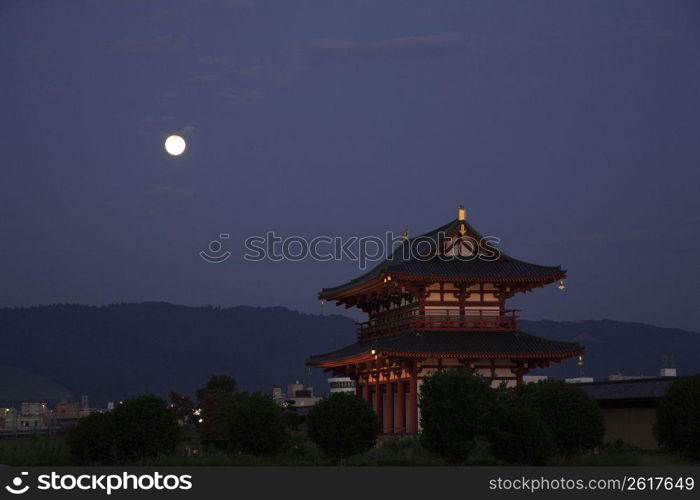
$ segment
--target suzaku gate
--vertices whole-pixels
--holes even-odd
[[[552,341],[520,331],[516,310],[506,308],[506,301],[515,295],[558,281],[561,289],[567,273],[558,266],[545,266],[528,263],[494,250],[466,219],[465,211],[461,206],[456,219],[422,236],[410,239],[407,235],[390,257],[359,277],[339,286],[323,289],[318,296],[323,301],[333,301],[348,308],[356,307],[368,314],[368,321],[360,324],[357,342],[333,352],[311,356],[306,364],[332,372],[334,376],[348,376],[356,381],[357,394],[367,400],[377,413],[384,434],[416,434],[419,430],[418,396],[423,379],[440,370],[461,367],[492,380],[492,386],[521,384],[523,377],[529,370],[583,354],[584,349],[577,343]]]

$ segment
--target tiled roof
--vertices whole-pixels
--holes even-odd
[[[487,277],[525,277],[552,276],[562,274],[562,269],[558,266],[542,266],[528,263],[508,257],[496,261],[472,260],[473,261],[449,260],[445,261],[438,258],[421,261],[414,260],[399,265],[389,266],[389,270],[396,273],[419,274],[434,276],[452,276]]]
[[[473,331],[469,330],[427,331],[416,330],[359,342],[329,353],[311,356],[307,363],[313,365],[340,360],[370,353],[373,349],[380,353],[409,356],[439,354],[444,357],[464,355],[466,357],[517,357],[521,358],[547,356],[565,358],[580,355],[583,351],[583,347],[577,343],[564,342],[549,340],[519,331],[502,332],[498,331]]]
[[[478,240],[482,239],[481,234],[465,221],[454,220],[449,223],[421,236],[407,240],[398,247],[389,258],[381,262],[364,274],[344,284],[330,288],[325,288],[319,293],[319,298],[327,298],[387,273],[423,276],[450,277],[481,279],[491,278],[515,281],[535,281],[545,279],[552,281],[564,277],[565,271],[559,266],[542,266],[515,259],[501,252],[500,256],[497,260],[493,260],[434,257],[429,259],[421,258],[421,254],[426,255],[428,247],[425,242],[438,242],[452,234],[464,223],[468,234]]]

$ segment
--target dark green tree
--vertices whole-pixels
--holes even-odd
[[[489,380],[473,375],[462,369],[453,369],[439,372],[426,379],[423,383],[420,395],[421,422],[422,428],[421,441],[427,449],[453,462],[462,462],[468,459],[478,438],[487,438],[491,435],[498,406],[496,391],[491,388]]]
[[[240,394],[230,409],[228,416],[228,427],[231,440],[231,445],[234,450],[253,455],[272,455],[282,451],[289,445],[289,435],[282,408],[272,400],[270,395],[259,392]]]
[[[530,465],[546,465],[557,452],[557,448],[547,426],[537,413],[523,403],[521,399],[512,395],[505,395],[501,400],[501,407],[494,417],[495,424],[489,439],[492,451],[495,457],[511,464]]]
[[[194,424],[196,419],[194,413],[195,409],[195,405],[188,396],[171,391],[170,394],[171,407],[174,411],[179,424],[179,425],[188,426]]]
[[[81,419],[71,432],[68,441],[73,459],[79,464],[90,464],[97,463],[107,465],[111,464],[146,460],[161,454],[168,454],[175,451],[178,441],[179,430],[175,413],[162,399],[150,394],[125,401],[112,411],[105,413],[96,413]]]
[[[603,417],[599,407],[595,401],[591,400],[585,392],[574,385],[559,381],[542,381],[535,384],[529,384],[519,387],[517,392],[525,405],[537,414],[546,425],[555,443],[558,453],[564,456],[569,456],[595,448],[601,444],[605,429]]]
[[[197,398],[200,400],[204,399],[207,395],[218,394],[229,395],[233,395],[237,392],[235,379],[227,375],[212,375],[205,386],[196,391]]]
[[[303,416],[299,414],[298,409],[293,402],[290,402],[285,405],[283,409],[283,414],[288,428],[292,430],[296,430],[300,427],[304,420]]]
[[[231,410],[240,394],[237,390],[235,380],[227,375],[215,375],[210,377],[205,386],[196,391],[200,413],[194,422],[199,426],[201,439],[204,444],[216,447],[223,450],[229,447],[231,438],[228,420]]]
[[[71,431],[68,437],[68,443],[72,459],[79,465],[90,465],[94,464],[109,465],[115,462],[116,456],[116,443],[113,417],[111,413],[95,413],[81,419]]]
[[[148,394],[136,398],[127,400],[114,409],[111,416],[113,420],[117,453],[120,458],[127,461],[142,460],[174,452],[177,446],[179,430],[175,413],[163,400],[152,394]]]
[[[667,393],[662,399],[657,409],[657,422],[654,429],[660,444],[689,458],[696,460],[700,459],[700,375],[687,378],[680,379],[673,382]]]
[[[316,404],[307,417],[308,432],[310,439],[316,443],[325,455],[338,459],[342,459],[366,451],[374,446],[378,433],[378,420],[376,414],[366,401],[354,394],[342,393],[336,393]]]

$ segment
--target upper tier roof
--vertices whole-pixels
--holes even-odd
[[[559,266],[543,266],[522,261],[511,257],[501,252],[496,260],[486,260],[478,258],[471,260],[443,255],[436,255],[426,258],[419,255],[432,255],[452,236],[458,235],[469,236],[480,242],[484,237],[465,220],[459,218],[423,235],[405,240],[390,256],[359,277],[336,287],[324,288],[319,294],[320,299],[332,299],[341,293],[363,285],[383,276],[389,276],[402,279],[421,278],[454,278],[463,281],[471,281],[482,282],[490,279],[507,282],[540,282],[549,283],[565,277],[566,271]]]

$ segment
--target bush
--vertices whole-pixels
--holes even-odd
[[[518,398],[512,397],[504,400],[502,409],[496,417],[496,426],[490,438],[491,446],[494,456],[511,464],[545,465],[557,452],[557,447],[548,428],[537,413],[523,404]]]
[[[377,446],[363,453],[348,458],[347,465],[354,466],[429,466],[446,465],[443,459],[432,454],[421,445],[420,440],[413,436],[405,436],[401,437],[394,437],[384,440]]]
[[[423,381],[420,397],[422,431],[421,441],[427,449],[454,462],[462,462],[468,459],[478,438],[490,436],[494,421],[494,416],[498,408],[496,392],[491,389],[487,379],[473,375],[464,369],[441,371]]]
[[[174,452],[178,442],[178,427],[175,414],[161,399],[153,395],[144,395],[124,402],[111,412],[93,414],[81,419],[69,435],[69,445],[73,459],[81,464],[89,464],[98,463],[107,465],[118,461],[123,462],[146,459]]]
[[[654,429],[660,444],[691,459],[700,459],[700,375],[674,381],[666,395],[661,401],[657,409],[657,422]]]
[[[129,461],[146,459],[154,457],[160,454],[167,454],[175,451],[178,441],[178,426],[175,413],[163,400],[154,395],[149,394],[125,401],[112,411],[110,416],[113,420],[117,455],[122,459]]]
[[[306,425],[300,425],[290,430],[290,444],[285,454],[278,456],[279,461],[274,465],[329,465],[328,458],[321,451],[317,444],[310,440],[308,436],[308,431]]]
[[[311,411],[307,419],[309,436],[319,447],[323,453],[333,458],[340,459],[363,452],[371,448],[376,442],[378,431],[378,422],[375,412],[363,399],[353,394],[343,393],[336,393],[318,403]]]
[[[69,434],[68,441],[72,458],[79,464],[101,464],[108,465],[113,463],[116,458],[116,443],[113,417],[111,413],[95,413],[79,420]]]
[[[289,443],[289,436],[282,409],[279,405],[274,402],[270,396],[259,392],[251,394],[239,394],[231,408],[228,423],[233,448],[237,451],[249,454],[259,455],[264,454],[273,454],[283,451]]]
[[[28,436],[8,437],[3,436],[0,440],[0,463],[4,466],[69,466],[75,462],[71,455],[67,440],[63,435],[47,435],[33,434]]]
[[[518,392],[523,399],[523,403],[540,417],[550,432],[558,453],[564,456],[569,456],[595,448],[601,443],[604,433],[604,423],[602,414],[597,404],[587,396],[585,392],[571,384],[558,381],[542,381],[535,384],[529,384],[518,387]]]

